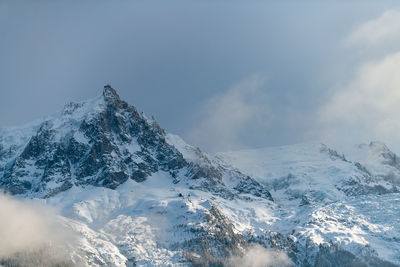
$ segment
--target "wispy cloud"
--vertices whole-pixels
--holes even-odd
[[[347,43],[352,45],[348,47],[350,53],[364,52],[360,57],[352,75],[347,83],[334,91],[320,107],[317,113],[316,131],[320,134],[323,141],[345,145],[378,140],[386,143],[396,150],[400,152],[400,140],[397,135],[400,130],[400,120],[398,114],[400,114],[400,51],[397,45],[400,41],[400,12],[395,10],[389,10],[377,17],[362,24],[348,35]]]
[[[239,257],[238,256],[229,258],[226,266],[241,267],[271,267],[275,266],[286,267],[290,267],[294,266],[294,265],[287,255],[283,252],[278,250],[270,249],[266,249],[258,245],[253,245],[255,246],[250,247],[243,256]]]
[[[375,46],[380,45],[385,45],[389,42],[400,41],[400,11],[394,10],[388,10],[379,17],[366,22],[357,27],[347,38],[346,40],[349,45]]]
[[[57,216],[55,211],[49,208],[39,204],[15,199],[0,193],[0,212],[1,216],[0,225],[0,265],[3,264],[13,266],[68,266],[72,265],[68,253],[70,246],[74,244],[74,235],[57,220]]]
[[[266,75],[256,75],[233,86],[223,93],[215,96],[205,103],[200,113],[201,120],[188,132],[187,138],[191,141],[199,145],[216,151],[220,150],[233,149],[242,147],[241,136],[244,132],[248,131],[251,125],[268,125],[271,116],[267,106],[267,96],[263,89],[266,79]]]

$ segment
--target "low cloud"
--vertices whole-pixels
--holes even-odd
[[[400,77],[399,73],[400,67],[400,52],[388,55],[382,59],[365,63],[360,67],[352,81],[344,88],[336,91],[325,105],[321,109],[319,113],[323,131],[324,139],[335,142],[347,140],[351,142],[364,142],[372,140],[380,140],[394,146],[399,152],[400,144],[397,134],[400,130],[400,121],[399,117],[400,111]]]
[[[74,235],[67,230],[58,219],[56,212],[54,210],[39,204],[15,199],[1,193],[0,196],[0,212],[1,216],[0,225],[0,266],[24,266],[28,267],[39,266],[73,266],[72,262],[69,257],[69,252],[74,242]]]
[[[258,245],[252,247],[248,249],[244,255],[240,257],[236,256],[229,259],[226,265],[234,267],[290,267],[294,266],[293,262],[289,258],[284,252],[278,250],[272,249],[267,249]]]
[[[400,40],[400,12],[396,10],[389,10],[377,17],[362,24],[349,34],[346,40],[348,52],[352,54],[358,54],[357,63],[348,77],[348,82],[333,91],[316,112],[315,125],[312,130],[324,142],[347,146],[376,140],[384,142],[395,151],[400,152],[400,142],[397,134],[400,130],[400,120],[398,114],[400,114],[400,77],[399,73],[400,67],[400,52],[399,48]]]
[[[257,125],[257,127],[268,126],[271,117],[267,105],[267,97],[263,89],[266,80],[265,76],[256,75],[245,80],[230,88],[222,94],[219,94],[209,100],[203,107],[200,115],[202,119],[189,131],[187,138],[191,141],[203,147],[209,148],[211,150],[218,151],[241,148],[243,145],[241,141],[241,135],[249,131],[252,126]]]

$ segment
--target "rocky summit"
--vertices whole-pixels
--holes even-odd
[[[58,220],[77,236],[62,264],[69,266],[261,266],[331,266],[400,266],[400,225],[398,221],[399,208],[400,162],[395,153],[382,143],[358,144],[341,152],[322,144],[301,144],[289,146],[209,154],[184,142],[181,137],[165,132],[153,118],[148,118],[134,107],[122,100],[111,86],[106,85],[99,97],[80,103],[70,102],[60,112],[22,127],[0,129],[0,187],[15,198],[36,201],[59,210]],[[18,251],[0,259],[0,265],[11,266],[20,255],[30,255],[31,251]]]
[[[160,171],[168,172],[178,183],[180,175],[199,182],[198,187],[204,190],[211,190],[231,198],[235,195],[252,191],[256,194],[271,199],[270,193],[263,186],[252,179],[240,173],[214,165],[199,149],[195,151],[201,160],[194,162],[189,161],[172,145],[166,141],[166,133],[155,120],[146,118],[144,114],[138,112],[136,108],[121,100],[115,90],[106,85],[101,96],[84,103],[76,103],[72,102],[66,105],[62,112],[53,116],[34,126],[32,132],[20,138],[27,141],[16,144],[11,144],[7,141],[11,138],[14,132],[2,133],[1,137],[0,158],[3,163],[1,168],[2,176],[0,184],[4,189],[12,194],[21,194],[39,197],[49,197],[69,189],[73,186],[82,186],[91,185],[115,189],[129,179],[139,182],[146,180],[151,175]],[[227,172],[233,173],[237,180],[237,186],[229,189],[223,185],[222,176]]]

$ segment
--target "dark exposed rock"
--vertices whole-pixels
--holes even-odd
[[[214,204],[210,203],[210,208],[208,213],[205,213],[205,219],[207,223],[205,228],[198,229],[196,234],[197,238],[184,242],[183,246],[185,250],[183,254],[192,264],[194,266],[224,266],[225,259],[231,256],[240,256],[248,246],[248,243],[241,235],[235,234],[233,225]]]
[[[102,96],[86,103],[70,103],[65,106],[60,116],[46,120],[38,126],[36,132],[14,157],[1,166],[0,173],[0,187],[13,194],[21,194],[30,193],[40,197],[49,197],[75,186],[100,186],[114,189],[129,179],[139,182],[143,182],[155,172],[162,171],[169,173],[174,178],[174,183],[178,183],[183,176],[200,183],[191,185],[206,191],[210,191],[225,198],[231,199],[236,194],[244,193],[271,199],[269,192],[261,185],[254,180],[239,173],[235,174],[241,181],[236,188],[229,189],[223,184],[222,179],[226,169],[214,164],[198,148],[196,152],[199,158],[198,162],[188,162],[177,149],[166,141],[166,133],[154,119],[149,120],[134,107],[122,100],[111,86],[105,85]],[[7,154],[4,149],[0,146],[0,156]]]
[[[3,186],[12,193],[19,194],[32,190],[37,192],[48,191],[47,195],[70,188],[73,184],[89,184],[97,186],[104,186],[113,189],[130,178],[139,182],[145,180],[150,174],[159,170],[168,171],[176,170],[184,167],[186,163],[181,154],[172,146],[165,142],[165,133],[156,122],[150,122],[138,113],[136,109],[120,99],[116,91],[109,86],[105,86],[103,93],[104,107],[93,114],[84,117],[77,128],[73,126],[73,114],[84,104],[71,103],[64,108],[63,115],[68,116],[65,128],[66,133],[57,139],[54,135],[60,134],[51,121],[44,122],[39,128],[36,135],[32,137],[21,153],[12,163],[8,165],[1,181]],[[122,149],[130,145],[136,141],[140,149],[132,154]],[[61,184],[57,190],[46,190],[46,183],[53,180]],[[88,142],[80,142],[73,137],[76,133],[85,137]],[[29,168],[34,168],[38,170],[39,177],[35,178]],[[20,182],[24,177],[33,178],[34,182]],[[137,157],[138,161],[132,161],[133,157]]]
[[[374,150],[379,151],[379,155],[383,158],[382,163],[388,165],[389,165],[398,169],[400,169],[400,161],[395,153],[392,152],[385,144],[378,142],[372,142],[369,144],[369,148],[372,150]]]
[[[322,144],[320,148],[320,152],[328,154],[331,158],[331,159],[335,160],[338,159],[343,161],[348,162],[343,153],[341,156],[337,151],[332,149],[328,147],[324,144]]]
[[[240,180],[239,184],[235,187],[233,188],[235,189],[240,193],[250,194],[255,196],[264,198],[273,201],[273,199],[270,193],[266,188],[266,187],[248,176],[246,176],[246,177]]]
[[[343,266],[348,267],[365,267],[372,266],[393,267],[398,266],[390,262],[379,259],[372,255],[355,255],[349,252],[334,244],[328,245],[320,245],[319,249],[314,265],[316,267],[318,266],[325,267]]]
[[[345,193],[346,195],[351,196],[367,195],[372,194],[383,195],[381,194],[397,193],[400,191],[396,186],[392,185],[382,186],[384,185],[374,183],[373,177],[369,177],[369,179],[365,179],[363,180],[359,177],[351,177],[344,181],[339,185],[338,184],[337,189]]]
[[[361,165],[359,162],[355,162],[354,164],[357,168],[359,170],[365,173],[365,175],[371,177],[372,175],[365,166]]]
[[[274,232],[267,232],[266,235],[260,236],[249,236],[247,240],[248,244],[256,243],[266,248],[278,249],[285,252],[296,266],[309,267],[313,266],[318,267],[322,266],[331,267],[345,266],[350,267],[361,266],[359,267],[374,266],[395,267],[396,265],[390,262],[378,258],[372,250],[367,246],[358,254],[356,255],[344,249],[337,244],[329,243],[317,245],[310,241],[303,243],[298,241],[290,235],[286,236],[280,233]]]
[[[296,180],[296,178],[293,174],[289,173],[286,177],[275,179],[270,183],[270,187],[275,191],[289,188],[290,185],[298,183]]]

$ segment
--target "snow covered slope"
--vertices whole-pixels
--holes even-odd
[[[212,200],[249,202],[254,198],[272,204],[272,197],[264,185],[228,166],[223,166],[199,149],[187,145],[176,136],[168,135],[153,119],[149,119],[121,99],[111,86],[105,86],[102,95],[86,102],[67,104],[62,111],[30,125],[20,128],[4,129],[0,130],[0,186],[6,191],[20,198],[42,199],[46,203],[61,209],[66,224],[82,237],[77,253],[80,262],[90,265],[124,266],[128,263],[148,266],[183,263],[187,265],[198,262],[221,262],[231,255],[240,255],[247,245],[246,241],[234,232],[233,228]],[[160,223],[168,219],[168,226],[158,230]],[[177,238],[167,237],[163,232],[175,233]]]
[[[308,144],[232,152],[210,155],[186,143],[178,136],[166,133],[154,119],[150,119],[122,100],[111,86],[105,86],[102,95],[86,102],[69,104],[60,112],[24,127],[0,130],[0,187],[17,198],[35,200],[60,210],[59,221],[78,236],[67,264],[83,266],[230,266],[236,263],[239,267],[259,262],[267,266],[395,266],[400,265],[400,229],[398,212],[400,165],[395,154],[380,142],[357,146],[342,154],[322,144]],[[19,253],[0,260],[0,264],[8,265]]]
[[[400,264],[400,243],[399,235],[400,231],[398,207],[400,194],[398,188],[399,171],[397,156],[383,144],[376,141],[369,144],[358,145],[347,149],[346,154],[339,153],[323,144],[314,143],[222,153],[217,154],[219,159],[236,167],[241,171],[255,178],[269,188],[273,198],[283,212],[279,222],[270,227],[275,231],[285,234],[292,233],[296,240],[302,240],[306,242],[305,246],[312,246],[325,245],[345,250],[361,257],[363,263],[373,266],[381,266],[393,264]],[[310,252],[308,258],[315,258],[314,263],[321,263],[319,257],[315,252]],[[377,258],[388,262],[377,262]]]

